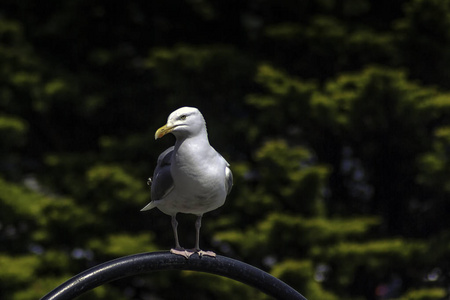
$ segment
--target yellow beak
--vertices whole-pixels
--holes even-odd
[[[169,133],[174,129],[174,126],[169,126],[166,124],[158,129],[155,133],[155,140],[160,138]]]

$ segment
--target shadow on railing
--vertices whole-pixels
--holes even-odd
[[[181,256],[172,254],[169,252],[153,252],[132,255],[109,261],[89,269],[75,276],[59,286],[40,299],[43,300],[67,300],[72,299],[92,289],[108,282],[127,277],[150,272],[165,270],[188,270],[204,272],[218,275],[230,278],[256,288],[265,293],[277,299],[296,300],[305,300],[307,299],[287,284],[265,272],[257,268],[237,260],[218,255],[214,258],[205,256],[199,257],[196,253],[187,259]]]

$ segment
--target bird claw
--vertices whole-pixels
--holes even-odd
[[[152,178],[150,176],[147,180],[147,185],[150,186],[151,186],[152,182]]]
[[[209,251],[197,250],[199,251],[195,251],[198,253],[199,257],[205,256],[209,256],[215,258],[216,258],[216,253],[212,252],[214,251]]]
[[[173,248],[169,251],[173,254],[182,256],[188,259],[195,253],[199,254],[199,258],[204,257],[202,256],[207,256],[211,257],[216,258],[216,254],[212,251],[205,251],[198,249],[199,250],[193,249],[189,249],[189,250],[181,248],[179,249]]]
[[[184,249],[177,249],[173,248],[169,251],[173,254],[182,256],[186,258],[187,259],[189,259],[190,256],[196,252]]]

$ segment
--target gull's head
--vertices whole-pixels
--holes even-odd
[[[206,126],[205,121],[202,115],[198,109],[193,107],[183,107],[176,110],[170,114],[165,125],[158,129],[155,134],[155,139],[160,138],[169,133],[173,133],[177,137],[187,137],[194,136],[206,130]]]

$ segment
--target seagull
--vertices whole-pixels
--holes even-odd
[[[223,205],[227,196],[230,192],[233,184],[233,176],[228,163],[209,143],[206,126],[204,118],[198,109],[193,107],[181,107],[170,114],[165,125],[158,129],[155,134],[155,140],[161,138],[171,132],[176,138],[175,145],[170,147],[159,155],[153,177],[148,182],[151,186],[151,202],[144,207],[141,211],[149,210],[156,207],[161,211],[170,216],[175,239],[175,248],[171,248],[171,253],[184,256],[187,260],[193,253],[197,253],[200,257],[204,255],[215,257],[215,253],[211,251],[202,251],[199,246],[199,240],[201,224],[203,214],[216,209]],[[178,224],[176,217],[177,213],[193,214],[197,216],[195,224],[196,232],[195,249],[187,250],[180,246],[177,230]]]

